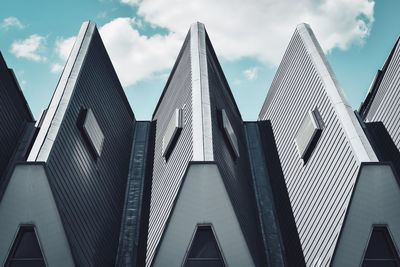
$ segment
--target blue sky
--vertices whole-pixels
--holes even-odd
[[[36,119],[42,110],[47,107],[60,75],[68,53],[83,21],[92,19],[96,23],[137,118],[143,120],[149,120],[190,25],[194,21],[204,22],[243,117],[247,120],[256,120],[260,109],[284,51],[297,24],[301,22],[309,23],[326,53],[329,61],[351,105],[356,109],[363,99],[376,72],[383,64],[400,33],[400,0],[382,0],[373,2],[366,0],[305,0],[299,1],[283,0],[279,1],[267,0],[257,1],[222,0],[216,1],[207,0],[197,1],[173,0],[117,0],[55,1],[45,0],[29,1],[13,0],[0,3],[0,49],[9,67],[13,68]]]

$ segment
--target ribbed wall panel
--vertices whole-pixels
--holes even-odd
[[[192,130],[192,105],[190,59],[190,41],[189,35],[186,39],[161,100],[153,117],[156,122],[156,127],[154,157],[154,163],[151,200],[146,262],[146,266],[150,266],[159,242],[166,226],[166,223],[172,208],[181,183],[189,162],[193,157]],[[167,161],[162,155],[162,140],[169,122],[174,113],[176,108],[183,108],[184,124],[180,135]]]
[[[252,187],[252,181],[243,122],[240,114],[230,90],[211,44],[207,36],[207,63],[211,103],[212,131],[213,147],[214,159],[220,169],[226,187],[251,253],[257,266],[264,266],[266,262],[264,246],[262,242],[262,237],[254,191]],[[217,110],[225,110],[237,138],[240,156],[236,158],[232,147],[224,133],[222,128],[222,122],[218,120]]]
[[[96,29],[91,37],[90,45],[79,73],[75,87],[58,134],[46,163],[49,176],[49,180],[70,246],[77,266],[114,266],[117,251],[123,205],[129,164],[130,150],[132,146],[133,130],[135,120],[121,86],[97,30]],[[90,145],[84,137],[77,124],[79,112],[82,107],[92,110],[104,135],[104,144],[101,156],[96,158],[90,150]]]
[[[262,120],[270,120],[274,131],[278,151],[296,223],[306,262],[308,266],[328,266],[334,250],[360,164],[354,154],[337,113],[324,87],[324,83],[297,29],[296,30],[277,72],[259,117]],[[302,120],[307,113],[317,107],[325,124],[321,137],[306,164],[302,160],[297,152],[294,139]]]
[[[391,57],[381,82],[377,90],[375,97],[373,98],[371,106],[366,117],[366,122],[382,121],[387,129],[397,148],[400,150],[400,74],[400,42],[397,42],[392,56]]]
[[[7,66],[0,52],[0,186],[3,180],[1,179],[5,173],[8,163],[13,153],[17,146],[18,140],[22,133],[26,123],[34,120],[31,114],[17,82],[14,78],[12,71]]]

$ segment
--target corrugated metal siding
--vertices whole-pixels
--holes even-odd
[[[95,30],[87,53],[78,77],[76,86],[48,159],[47,164],[50,182],[75,261],[77,266],[111,266],[115,263],[128,170],[133,128],[135,120],[118,79],[97,30]],[[77,125],[78,116],[81,107],[92,109],[105,137],[104,141],[103,152],[97,160],[90,151],[87,143]]]
[[[397,47],[395,47],[394,51],[377,91],[370,108],[366,117],[366,122],[382,121],[387,129],[398,149],[400,150],[400,74],[400,42],[397,42]]]
[[[150,265],[154,255],[157,246],[163,233],[169,215],[186,169],[193,156],[192,131],[192,105],[190,59],[190,38],[187,37],[184,44],[168,83],[153,119],[156,121],[156,126],[153,175],[149,225],[146,267]],[[168,124],[175,111],[178,108],[183,108],[184,124],[181,134],[167,161],[162,155],[162,140]]]
[[[8,163],[13,154],[15,149],[16,149],[19,138],[22,134],[26,123],[34,120],[31,114],[24,98],[13,75],[11,70],[8,68],[0,52],[0,185],[1,185]]]
[[[322,266],[328,266],[332,255],[359,167],[359,163],[353,154],[352,149],[332,104],[326,92],[322,81],[311,59],[298,31],[296,30],[272,84],[259,118],[263,120],[271,120],[284,175],[307,265],[318,264]],[[317,107],[325,125],[320,139],[308,162],[305,166],[297,153],[294,140],[296,131],[307,112]]]
[[[254,191],[252,187],[252,180],[243,122],[240,114],[225,78],[209,39],[207,38],[207,64],[211,104],[212,132],[214,160],[219,167],[230,198],[233,205],[248,246],[250,251],[257,266],[265,266],[266,262],[266,257],[264,247],[262,240],[261,229],[259,221]],[[221,108],[225,110],[238,141],[239,152],[240,156],[237,159],[229,142],[223,132],[221,123],[218,119],[218,112]]]

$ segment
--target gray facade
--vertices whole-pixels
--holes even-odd
[[[399,256],[400,249],[400,231],[399,227],[400,219],[400,213],[395,211],[400,209],[400,189],[399,182],[390,164],[374,163],[376,164],[362,164],[357,180],[356,185],[351,198],[351,202],[346,213],[346,218],[340,233],[340,240],[336,249],[334,259],[331,266],[363,266],[366,250],[373,228],[377,226],[383,226],[388,229],[394,245],[394,249]],[[381,263],[381,266],[397,266],[388,264]]]
[[[303,24],[298,26],[290,42],[270,88],[263,107],[259,116],[259,120],[270,120],[272,125],[279,155],[289,195],[307,266],[326,266],[330,264],[339,233],[344,220],[344,215],[349,203],[361,162],[377,161],[376,156],[350,106],[344,98],[342,93],[317,41],[308,25]],[[295,141],[297,132],[304,117],[314,109],[318,110],[324,125],[319,139],[313,148],[310,158],[306,161],[299,156]]]
[[[32,147],[28,156],[28,162],[43,162],[49,184],[61,219],[63,229],[67,237],[69,248],[72,254],[75,266],[107,266],[114,265],[117,253],[121,222],[130,156],[134,130],[135,119],[94,23],[88,22],[83,25],[46,113],[38,125],[38,134],[33,143],[27,145]],[[82,124],[85,129],[81,127],[81,119],[89,123]]]
[[[191,161],[202,162],[215,162],[218,166],[230,200],[234,208],[237,219],[255,265],[260,266],[265,264],[266,258],[261,236],[261,228],[258,222],[257,210],[253,190],[243,122],[206,32],[203,24],[195,23],[191,27],[154,114],[153,119],[156,123],[154,162],[152,189],[152,197],[150,211],[147,258],[147,265],[151,264],[170,220],[171,213],[182,185],[183,178]],[[164,156],[162,150],[162,143],[170,121],[174,119],[176,109],[183,109],[183,127],[169,157]],[[220,115],[223,109],[226,114],[238,143],[240,157],[236,156],[222,128]]]
[[[273,266],[367,266],[378,263],[400,266],[399,247],[400,153],[395,144],[394,126],[383,119],[367,119],[372,114],[388,114],[392,123],[396,121],[396,98],[388,105],[385,93],[395,94],[399,68],[398,64],[399,46],[395,47],[378,80],[360,110],[361,116],[351,110],[309,26],[302,24],[297,27],[279,67],[257,121],[244,123],[203,23],[192,24],[153,115],[151,121],[136,121],[94,22],[85,22],[82,26],[49,105],[36,125],[13,75],[0,55],[0,112],[0,140],[0,263],[8,267],[19,261],[36,266]],[[34,257],[21,248],[36,250]]]
[[[156,123],[153,176],[152,183],[152,189],[147,248],[147,263],[151,262],[154,256],[155,251],[164,229],[169,213],[171,209],[181,181],[189,162],[193,158],[192,121],[191,81],[190,60],[190,52],[189,37],[187,37],[166,86],[162,98],[168,101],[160,101],[154,114],[153,119]],[[184,108],[184,127],[172,153],[167,162],[162,155],[162,140],[167,126],[176,108]]]
[[[55,97],[59,89],[64,90],[60,103],[65,103],[65,110],[60,124],[56,124],[55,118],[63,107],[59,104],[48,129],[46,129],[46,119],[50,114],[50,106],[28,159],[33,159],[33,154],[42,132],[47,131],[47,135],[35,161],[45,161],[49,176],[49,182],[52,187],[69,242],[77,266],[102,265],[114,265],[118,246],[119,232],[129,163],[130,151],[133,135],[133,128],[135,120],[114,70],[96,29],[93,23],[88,23],[79,36],[84,34],[81,45],[78,38],[74,49],[79,49],[78,58],[70,57],[68,61],[75,61],[71,73],[62,73],[69,75],[66,87],[57,87]],[[104,146],[100,157],[95,157],[77,125],[82,108],[91,108],[104,134]],[[72,92],[69,99],[65,97],[70,83]],[[81,62],[74,60],[79,58],[81,52],[84,57]],[[49,136],[53,133],[57,136],[52,141]],[[57,133],[52,130],[59,126]]]

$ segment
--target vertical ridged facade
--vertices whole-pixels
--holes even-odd
[[[192,159],[193,155],[192,107],[192,79],[190,65],[190,35],[188,35],[182,48],[166,86],[161,100],[158,105],[153,117],[156,125],[153,176],[148,235],[147,248],[147,255],[146,266],[149,266],[154,256],[155,251],[165,228],[169,214],[171,210],[185,172],[189,163]],[[176,108],[183,108],[184,125],[179,138],[172,152],[167,161],[162,155],[162,146],[163,138],[169,122],[174,114]]]
[[[247,149],[244,125],[240,113],[212,46],[207,34],[206,36],[207,58],[207,65],[211,111],[213,151],[213,157],[219,168],[230,198],[236,212],[237,217],[256,265],[261,266],[265,264],[265,256],[264,247],[261,241],[261,232],[260,223],[254,225],[248,222],[258,222],[257,212],[257,208],[252,185],[251,173]],[[225,111],[228,117],[238,141],[239,156],[237,159],[233,152],[229,142],[221,129],[221,119],[218,114],[221,110]]]
[[[74,259],[76,266],[113,266],[116,259],[124,200],[133,135],[135,119],[119,81],[94,23],[88,22],[83,25],[60,80],[29,157],[33,161],[45,161],[49,182],[58,208]],[[104,136],[104,140],[101,155],[97,156],[92,152],[90,144],[78,126],[79,118],[82,108],[91,109]],[[52,134],[55,138],[48,137]]]
[[[262,242],[261,231],[258,221],[246,143],[243,122],[206,32],[203,23],[194,23],[191,27],[154,114],[153,119],[156,123],[154,164],[149,225],[147,258],[146,262],[147,266],[151,265],[167,225],[185,174],[191,161],[200,162],[215,162],[218,166],[235,213],[255,264],[262,267],[265,263],[265,250]],[[184,124],[170,157],[163,157],[162,150],[163,137],[176,109],[183,109]],[[238,159],[232,152],[230,144],[224,132],[219,115],[222,109],[225,111],[238,141],[240,155]]]
[[[399,244],[398,212],[400,156],[399,88],[400,84],[400,45],[398,41],[375,79],[358,116],[347,102],[326,59],[310,27],[303,23],[296,28],[273,81],[257,121],[244,123],[204,26],[199,22],[192,24],[150,122],[136,120],[94,22],[84,22],[81,28],[49,105],[36,125],[12,71],[8,69],[0,53],[0,222],[0,263],[6,264],[15,244],[21,244],[14,233],[22,225],[33,224],[47,266],[182,266],[223,264],[227,266],[355,266],[354,262],[362,262],[371,226],[385,227],[393,233],[394,241]],[[219,251],[217,259],[206,253],[214,251],[210,244],[200,244],[196,237],[204,228],[211,229]],[[25,258],[27,265],[36,259]],[[367,259],[381,262],[381,258]]]
[[[328,266],[330,262],[337,241],[349,200],[361,162],[366,161],[375,161],[376,157],[362,130],[349,106],[343,97],[341,91],[317,41],[308,25],[301,24],[297,28],[290,42],[270,88],[265,102],[259,116],[259,120],[270,120],[274,133],[277,147],[290,199],[307,266]],[[317,108],[322,118],[324,126],[321,137],[306,164],[299,156],[294,140],[301,123],[306,113]]]
[[[1,186],[6,169],[11,158],[17,146],[19,138],[22,136],[26,123],[34,120],[21,90],[16,80],[12,70],[8,68],[0,52],[0,138],[0,186]]]
[[[397,147],[400,151],[400,104],[399,106],[400,98],[400,42],[398,39],[382,70],[379,71],[370,91],[371,98],[366,101],[360,111],[366,122],[371,122],[382,121]]]

